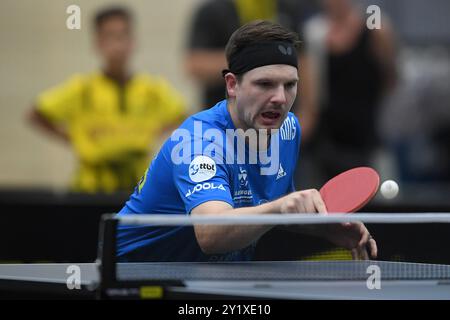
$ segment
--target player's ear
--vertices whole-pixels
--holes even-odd
[[[227,93],[229,97],[235,97],[236,95],[237,77],[233,73],[229,72],[224,77],[226,83],[226,87]]]

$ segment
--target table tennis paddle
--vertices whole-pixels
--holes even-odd
[[[324,184],[320,191],[320,193],[329,213],[350,213],[355,212],[360,209],[370,201],[375,195],[378,189],[380,180],[378,173],[374,169],[367,167],[357,167],[344,172],[336,176]]]

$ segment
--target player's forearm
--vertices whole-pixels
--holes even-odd
[[[272,225],[203,225],[201,226],[196,226],[195,229],[197,240],[203,251],[208,254],[219,254],[238,250],[248,246],[258,239],[275,226]],[[260,216],[261,215],[280,212],[280,207],[277,201],[272,202],[254,207],[249,207],[230,209],[220,213],[229,216],[250,215]]]
[[[255,215],[255,216],[273,213],[326,213],[326,207],[318,191],[314,189],[297,191],[276,200],[259,206],[233,209],[227,204],[212,201],[201,205],[192,211],[192,214],[198,214],[203,215],[219,213],[225,215]],[[275,226],[268,225],[264,226],[259,225],[243,226],[210,226],[199,226],[195,228],[197,239],[204,252],[211,253],[221,253],[243,248],[247,246],[256,240],[266,232]]]

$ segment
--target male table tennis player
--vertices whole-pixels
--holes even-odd
[[[300,127],[298,121],[290,111],[296,96],[298,77],[297,47],[299,42],[297,35],[274,23],[263,21],[255,21],[241,27],[231,36],[226,48],[226,54],[229,70],[224,70],[227,99],[219,102],[210,109],[196,114],[187,119],[164,144],[132,195],[118,215],[146,213],[155,214],[190,214],[194,216],[221,215],[252,215],[256,217],[269,213],[326,213],[326,206],[317,190],[294,191],[293,176],[300,144]],[[251,259],[257,240],[273,227],[263,226],[200,225],[192,227],[149,227],[120,225],[118,232],[118,260],[123,261],[242,261]],[[257,163],[230,163],[224,158],[236,155],[236,148],[230,148],[224,143],[220,143],[220,135],[235,129],[250,130],[269,129],[281,129],[268,138],[270,143],[266,154],[280,154],[279,163],[275,170],[263,172],[269,165],[258,158]],[[334,225],[297,228],[307,233],[324,237],[336,245],[352,250],[354,257],[366,259],[377,255],[377,245],[362,222],[343,225]],[[257,149],[249,143],[245,145],[246,156],[250,156]],[[188,132],[189,141],[183,145],[180,138],[183,132]],[[182,146],[187,148],[182,150],[191,153],[182,155],[183,164],[177,158]],[[214,153],[207,150],[212,145],[220,148]],[[204,132],[213,128],[214,138]],[[259,133],[258,138],[263,141],[263,134]],[[198,142],[203,150],[198,150]],[[262,152],[263,146],[256,153]]]

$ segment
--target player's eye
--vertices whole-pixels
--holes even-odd
[[[297,84],[295,81],[293,81],[286,83],[285,86],[287,89],[291,89],[295,87]]]
[[[259,81],[261,82],[257,82],[257,85],[263,88],[270,88],[272,85],[273,84],[269,81]]]

